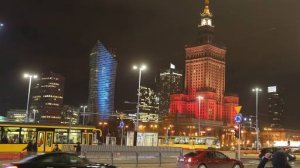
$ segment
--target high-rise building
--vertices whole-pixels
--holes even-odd
[[[225,81],[225,59],[226,49],[218,45],[217,44],[214,37],[214,26],[212,23],[212,14],[209,8],[209,0],[205,0],[204,10],[201,14],[201,19],[198,25],[198,37],[196,42],[185,47],[185,51],[186,55],[185,60],[185,88],[186,94],[174,94],[170,96],[170,113],[183,114],[199,119],[197,120],[216,121],[220,121],[228,123],[228,119],[231,119],[234,112],[233,104],[238,105],[238,96],[228,97],[224,103]],[[224,111],[226,111],[226,118],[222,115]],[[222,109],[226,107],[226,110]],[[207,122],[209,127],[209,122]]]
[[[281,128],[282,126],[283,117],[284,107],[284,102],[282,98],[278,92],[277,87],[275,86],[269,86],[268,89],[268,107],[269,119],[270,127],[277,128]]]
[[[158,121],[158,111],[159,105],[158,98],[156,94],[153,89],[147,87],[141,86],[140,89],[140,94],[141,92],[140,99],[139,113],[141,121],[144,122]]]
[[[65,78],[61,75],[56,73],[50,72],[48,73],[43,73],[40,77],[36,83],[32,88],[32,94],[30,104],[30,120],[35,122],[44,123],[61,123],[61,117],[62,119],[61,112],[63,103],[64,91],[64,84]]]
[[[169,113],[170,103],[170,96],[171,94],[175,94],[182,93],[183,91],[183,77],[182,72],[178,71],[180,70],[175,69],[175,65],[171,64],[170,63],[170,67],[167,69],[161,71],[160,74],[158,84],[158,88],[159,106],[159,110],[160,114],[164,114]]]
[[[107,48],[98,40],[96,44],[90,54],[90,71],[89,92],[88,109],[87,113],[92,113],[96,115],[90,115],[89,119],[87,120],[87,124],[96,122],[99,120],[108,120],[114,110],[115,83],[116,77],[117,64],[116,57],[115,53],[111,50]]]

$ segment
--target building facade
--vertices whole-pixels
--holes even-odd
[[[275,86],[271,86],[269,87],[268,88],[268,110],[270,127],[273,128],[281,128],[282,126],[284,107],[284,102],[282,98],[278,92],[277,87]]]
[[[231,96],[225,97],[225,59],[226,49],[217,45],[214,36],[214,26],[212,23],[212,14],[209,9],[209,1],[205,0],[204,10],[201,14],[201,20],[198,26],[198,37],[196,42],[185,47],[185,55],[186,53],[185,62],[185,93],[179,94],[174,94],[170,96],[170,112],[173,113],[192,117],[202,121],[207,121],[206,124],[213,123],[211,121],[219,121],[231,124],[233,123],[233,117],[236,113],[234,107],[238,105],[238,96]]]
[[[80,115],[79,108],[72,106],[68,105],[64,105],[62,109],[62,113],[61,111],[62,117],[61,124],[72,125],[82,125],[82,123],[79,123]]]
[[[7,111],[7,115],[6,117],[7,121],[12,122],[25,122],[26,114],[26,109],[11,109]]]
[[[139,110],[140,118],[142,122],[151,122],[158,121],[158,115],[159,105],[158,98],[154,90],[148,87],[141,86],[140,89],[140,94],[141,92],[140,99]]]
[[[43,73],[40,77],[36,83],[32,88],[32,94],[30,104],[30,118],[33,122],[44,123],[60,123],[62,118],[61,113],[62,108],[63,104],[64,90],[64,84],[65,78],[61,75],[56,73],[50,72],[48,73]]]
[[[175,69],[175,65],[171,64],[170,63],[170,67],[167,69],[161,71],[160,73],[158,85],[159,108],[160,115],[161,114],[165,114],[169,113],[170,109],[170,96],[171,94],[175,94],[182,93],[183,91],[183,74],[179,70]]]
[[[90,71],[89,92],[88,105],[88,109],[87,113],[92,113],[88,119],[88,124],[98,122],[98,120],[108,120],[114,110],[115,83],[116,78],[117,64],[116,57],[115,53],[107,48],[98,40],[96,44],[90,54]]]

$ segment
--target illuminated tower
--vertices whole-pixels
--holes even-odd
[[[284,102],[282,97],[279,93],[276,86],[269,86],[268,89],[268,107],[269,121],[268,121],[271,127],[276,128],[281,128],[283,123]]]
[[[34,120],[34,122],[43,123],[53,123],[60,124],[61,122],[61,117],[62,119],[61,112],[63,103],[64,89],[64,84],[65,78],[61,75],[56,73],[50,72],[48,73],[43,73],[36,83],[32,88],[32,92],[30,108],[31,113],[30,116],[31,120]]]
[[[198,34],[196,42],[185,47],[185,51],[186,55],[185,60],[185,94],[175,94],[170,96],[170,112],[189,115],[199,119],[210,120],[216,120],[225,122],[223,115],[225,84],[225,59],[226,49],[217,45],[214,36],[214,27],[212,23],[212,18],[213,16],[209,8],[209,0],[205,0],[204,9],[201,14],[201,19],[198,25]],[[226,99],[226,112],[231,114],[228,107],[228,102]],[[204,97],[200,102],[198,96]],[[238,97],[237,100],[233,103],[238,105]]]
[[[205,0],[205,5],[203,13],[201,13],[201,21],[198,27],[198,41],[194,44],[185,48],[186,54],[186,61],[185,82],[185,86],[190,99],[195,99],[200,92],[204,92],[208,91],[216,93],[216,102],[214,103],[216,106],[207,107],[207,110],[216,118],[220,120],[222,117],[221,111],[222,103],[224,95],[225,87],[225,56],[226,50],[217,46],[214,40],[214,27],[212,24],[212,14],[209,9],[209,1]]]
[[[236,114],[235,108],[239,103],[239,96],[232,94],[225,96],[225,59],[226,49],[218,45],[214,37],[214,27],[212,21],[212,14],[209,8],[209,0],[205,0],[203,12],[201,14],[201,19],[198,25],[198,34],[196,42],[185,46],[185,52],[186,53],[185,60],[185,92],[181,94],[174,94],[170,95],[170,116],[174,118],[175,132],[180,135],[180,131],[183,134],[190,132],[189,135],[199,136],[204,134],[209,135],[221,136],[220,132],[224,131],[224,126],[229,127],[233,126],[233,119]],[[187,130],[192,127],[198,127],[197,131]],[[213,134],[210,134],[211,129],[215,130]]]
[[[89,89],[88,112],[93,113],[89,118],[88,123],[94,123],[100,120],[108,120],[110,116],[114,110],[114,101],[115,85],[116,73],[117,65],[116,56],[113,51],[108,49],[98,40],[96,44],[90,54],[90,74]]]
[[[159,103],[159,110],[161,114],[165,114],[169,113],[170,103],[170,95],[173,94],[182,93],[183,89],[183,77],[182,72],[178,71],[180,70],[175,69],[175,65],[171,64],[170,63],[170,67],[160,72],[158,87]]]
[[[215,45],[214,42],[214,37],[213,33],[214,27],[212,24],[212,15],[209,10],[208,5],[208,0],[205,0],[205,7],[203,12],[201,15],[201,22],[198,26],[199,30],[199,34],[197,43],[193,45],[185,47],[186,55],[186,59],[185,86],[188,93],[191,97],[195,97],[197,92],[204,88],[213,89],[217,94],[217,101],[220,102],[222,101],[225,88],[225,56],[226,50]]]

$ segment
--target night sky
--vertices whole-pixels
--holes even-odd
[[[108,46],[116,48],[118,60],[118,70],[116,94],[116,106],[118,110],[133,108],[124,105],[124,101],[135,101],[138,78],[138,73],[132,70],[132,64],[146,63],[149,69],[142,74],[142,85],[153,86],[155,77],[158,73],[160,67],[165,66],[171,61],[180,69],[184,69],[184,45],[196,40],[197,27],[203,7],[203,0],[25,0],[0,0],[0,21],[5,24],[0,33],[0,108],[2,113],[10,108],[26,108],[28,80],[22,78],[23,71],[39,73],[49,71],[57,72],[66,77],[65,98],[65,104],[77,105],[86,104],[88,96],[89,60],[89,52],[98,39]],[[259,86],[265,91],[259,95],[259,108],[260,116],[265,116],[267,107],[266,100],[267,85],[277,85],[280,90],[285,101],[285,125],[289,128],[296,128],[300,118],[299,109],[300,82],[299,78],[300,74],[300,0],[211,0],[210,9],[214,16],[213,20],[217,41],[224,44],[227,48],[226,63],[226,92],[239,94],[243,113],[250,114],[255,114],[255,94],[251,92],[252,87]]]

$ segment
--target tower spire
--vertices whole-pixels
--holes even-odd
[[[212,42],[214,38],[214,26],[212,24],[212,14],[209,9],[209,0],[204,0],[204,9],[202,14],[201,12],[201,21],[198,25],[199,31],[198,42],[212,43]]]
[[[209,0],[205,0],[204,3],[204,9],[202,14],[200,15],[204,16],[208,16],[210,17],[213,15],[210,13],[209,6]]]

